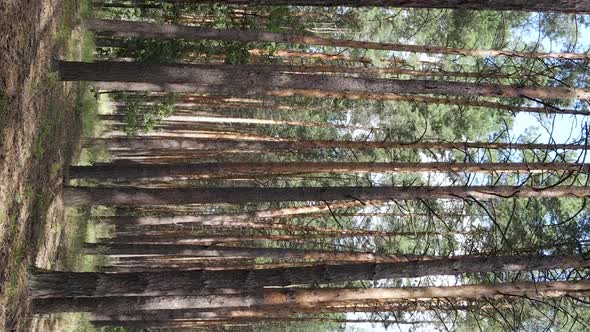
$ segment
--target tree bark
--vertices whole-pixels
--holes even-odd
[[[251,324],[266,324],[270,323],[308,322],[330,323],[349,324],[361,324],[365,323],[384,324],[409,325],[418,325],[435,323],[435,321],[412,321],[385,319],[345,319],[331,318],[309,317],[295,317],[266,315],[266,317],[250,318],[240,318],[236,317],[220,318],[191,319],[173,320],[158,320],[154,318],[143,320],[129,320],[125,321],[115,320],[92,320],[91,323],[97,327],[116,327],[121,326],[132,327],[167,327],[179,325],[188,327],[205,325],[208,326],[213,326],[216,324],[238,324],[242,323]]]
[[[499,299],[508,297],[547,298],[570,296],[588,296],[590,292],[590,281],[518,283],[484,284],[448,287],[408,287],[404,288],[332,289],[328,288],[316,289],[285,289],[279,290],[265,289],[252,294],[232,295],[175,296],[137,297],[108,297],[86,298],[81,297],[73,298],[50,298],[33,300],[34,313],[66,312],[70,311],[108,313],[123,313],[140,310],[159,310],[172,308],[183,309],[254,308],[258,306],[289,306],[312,307],[317,308],[317,312],[321,314],[323,306],[327,303],[349,302],[379,300],[392,302],[416,299],[444,299],[448,298],[473,299],[480,299],[484,298]]]
[[[467,234],[464,232],[439,232],[435,231],[397,232],[377,231],[358,229],[322,228],[310,226],[303,226],[307,231],[310,227],[309,232],[297,234],[244,235],[192,235],[188,229],[184,234],[181,232],[169,234],[163,232],[159,234],[151,234],[148,232],[137,232],[134,234],[117,234],[112,238],[104,238],[100,243],[108,244],[113,243],[139,243],[172,244],[209,245],[224,243],[236,243],[267,240],[270,241],[286,241],[303,242],[307,239],[340,238],[365,237],[409,237],[432,236],[440,236],[462,234]]]
[[[331,123],[296,121],[264,119],[242,118],[238,118],[215,116],[172,115],[164,118],[160,121],[159,129],[166,125],[173,126],[178,126],[185,129],[187,128],[200,129],[207,128],[205,124],[220,125],[229,125],[227,128],[232,125],[263,125],[292,126],[318,128],[338,128],[354,130],[359,129],[382,131],[381,128],[359,125],[340,125]],[[124,124],[127,115],[123,112],[118,114],[98,115],[101,120],[113,121]]]
[[[420,187],[309,187],[287,188],[255,188],[251,187],[229,188],[195,188],[157,189],[126,187],[101,188],[95,187],[64,187],[64,201],[67,206],[72,207],[104,205],[134,206],[143,205],[169,205],[221,203],[241,204],[259,202],[325,201],[368,200],[406,200],[430,198],[493,199],[501,198],[536,197],[570,197],[585,198],[590,197],[590,187],[565,186],[545,187],[493,186],[445,186],[435,187],[424,186]]]
[[[291,317],[298,314],[316,314],[317,308],[313,308],[268,307],[261,306],[254,309],[220,309],[213,311],[205,311],[197,309],[159,310],[133,312],[126,314],[95,314],[91,319],[98,320],[139,321],[146,321],[152,319],[164,320],[183,319],[192,319],[239,318],[261,318],[277,316]],[[451,304],[450,300],[446,300],[444,304],[436,302],[416,302],[408,304],[403,304],[397,303],[387,304],[383,303],[371,305],[335,306],[322,308],[323,313],[363,312],[367,313],[372,312],[392,312],[446,310],[461,311],[477,309],[483,310],[490,309],[497,309],[500,305],[491,306],[471,301],[455,301]]]
[[[198,223],[207,222],[213,225],[221,225],[226,222],[236,222],[263,219],[295,216],[308,215],[327,212],[340,209],[355,208],[371,202],[348,201],[342,202],[329,202],[325,201],[318,205],[299,206],[255,211],[242,213],[222,213],[184,216],[162,217],[150,217],[146,216],[140,217],[127,217],[123,216],[107,217],[100,219],[103,221],[119,224],[128,225],[150,225],[165,224],[164,218],[177,218],[170,222],[177,224],[188,223]],[[190,218],[183,221],[183,217]]]
[[[84,146],[101,146],[111,150],[134,150],[138,151],[147,150],[164,150],[171,152],[187,153],[191,150],[200,151],[267,151],[330,149],[423,149],[446,150],[491,149],[538,150],[583,150],[588,148],[588,145],[575,143],[559,144],[523,143],[489,142],[446,142],[428,141],[406,142],[378,141],[338,141],[316,140],[302,141],[294,140],[272,141],[221,140],[210,140],[190,138],[122,138],[101,138],[91,139],[86,142]]]
[[[116,243],[110,244],[102,244],[86,243],[84,250],[85,254],[98,255],[121,256],[147,256],[155,255],[174,256],[203,257],[222,257],[251,258],[262,257],[276,259],[295,259],[329,261],[366,262],[396,262],[408,260],[408,258],[392,255],[382,254],[384,255],[364,252],[347,252],[325,251],[278,248],[257,248],[206,246],[187,245],[157,244],[140,244],[130,243],[120,244]],[[425,260],[431,257],[424,257]]]
[[[481,257],[459,256],[461,257],[406,261],[391,263],[362,263],[269,269],[211,271],[203,270],[183,271],[123,273],[119,274],[37,271],[32,276],[32,295],[36,298],[70,297],[137,296],[185,295],[200,294],[211,289],[257,289],[261,287],[334,283],[362,280],[375,280],[389,278],[410,278],[437,275],[455,275],[465,273],[476,273],[559,269],[574,268],[586,268],[590,266],[590,261],[577,256],[515,256]]]
[[[259,220],[255,219],[235,220],[228,219],[228,220],[219,219],[215,220],[208,220],[206,215],[176,215],[174,216],[145,216],[141,217],[123,216],[117,216],[100,218],[102,222],[109,223],[117,226],[119,230],[126,227],[149,226],[160,225],[191,226],[221,228],[244,229],[273,230],[280,230],[298,232],[313,232],[323,234],[331,234],[335,236],[373,236],[386,237],[393,236],[398,233],[359,229],[331,228],[297,225],[286,223]],[[182,230],[183,229],[170,231],[173,235]],[[135,228],[131,233],[136,233]],[[412,232],[413,236],[418,235]]]
[[[108,179],[116,181],[126,181],[130,180],[141,181],[151,180],[170,181],[182,179],[234,178],[266,176],[279,176],[322,173],[341,173],[348,174],[383,173],[443,172],[449,173],[464,172],[526,172],[559,171],[588,173],[590,164],[572,163],[415,163],[383,163],[361,162],[297,162],[281,163],[277,162],[259,163],[212,163],[190,164],[120,165],[80,166],[70,166],[69,171],[69,179],[91,178],[98,179]]]
[[[263,66],[255,65],[251,68],[247,65],[207,65],[171,64],[161,65],[126,62],[98,62],[90,63],[61,61],[58,69],[63,81],[83,81],[106,82],[96,86],[100,88],[111,88],[115,90],[160,91],[206,93],[214,95],[249,96],[258,96],[281,95],[287,93],[296,93],[300,90],[311,92],[320,91],[371,94],[401,93],[410,94],[435,94],[463,96],[483,96],[513,98],[564,99],[590,99],[590,90],[560,87],[519,87],[515,86],[427,80],[406,80],[358,77],[341,77],[330,75],[315,75],[282,73],[270,70],[263,70]]]
[[[118,235],[113,238],[106,238],[101,240],[99,244],[155,244],[162,245],[166,244],[177,245],[201,245],[208,246],[225,243],[238,243],[256,241],[286,241],[303,242],[307,239],[344,238],[348,238],[358,236],[355,234],[351,235],[346,233],[292,234],[249,235],[241,235],[237,236],[227,235],[207,235],[203,236],[197,235],[191,235],[189,230],[186,235],[177,234],[165,235],[167,234],[157,235],[142,234],[132,235]],[[438,232],[391,232],[389,236],[419,236],[428,235],[437,236]]]

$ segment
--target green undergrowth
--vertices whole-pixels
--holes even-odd
[[[66,214],[66,220],[60,250],[60,269],[69,271],[84,272],[96,272],[98,267],[108,263],[108,259],[103,256],[97,256],[85,255],[83,251],[84,244],[96,242],[98,238],[108,236],[109,230],[105,225],[100,223],[100,215],[107,215],[113,213],[108,208],[87,208],[67,209]],[[91,316],[85,313],[68,313],[59,315],[60,325],[61,331],[70,332],[87,332],[102,331],[96,328],[90,322]]]
[[[65,218],[59,250],[58,266],[60,270],[68,271],[89,272],[96,271],[97,267],[106,263],[106,257],[83,255],[84,242],[96,242],[98,236],[106,236],[106,228],[99,224],[93,216],[95,212],[92,208],[70,209],[65,210]],[[100,105],[99,97],[90,83],[77,81],[74,85],[74,112],[79,124],[80,139],[73,156],[72,164],[78,164],[82,163],[91,164],[100,157],[98,152],[87,153],[86,149],[82,149],[81,141],[87,137],[95,137],[101,130],[98,116]],[[89,0],[80,1],[68,1],[66,5],[66,12],[77,10],[77,15],[67,15],[58,34],[57,39],[64,38],[62,59],[70,61],[93,61],[95,51],[94,34],[79,29],[81,18],[90,16],[92,9]],[[92,325],[88,314],[80,313],[57,314],[60,331],[69,332],[85,332],[98,331]]]
[[[105,264],[107,261],[106,257],[84,255],[83,248],[85,243],[92,243],[96,242],[98,238],[107,236],[109,231],[107,227],[99,222],[99,215],[103,215],[108,214],[107,209],[103,208],[78,208],[76,209],[68,209],[66,212],[66,226],[64,230],[64,239],[62,251],[63,256],[63,268],[68,271],[89,272],[96,271],[97,267]]]

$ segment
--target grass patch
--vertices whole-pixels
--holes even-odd
[[[81,119],[82,127],[82,137],[98,137],[104,129],[99,120],[98,114],[105,111],[101,110],[108,101],[102,100],[102,94],[101,96],[101,100],[98,99],[92,87],[88,83],[82,82],[78,82],[79,86],[77,90],[76,104],[75,108],[77,116]],[[110,159],[110,153],[103,147],[96,146],[96,147],[85,148],[80,151],[77,163],[81,165],[91,165],[98,161],[106,161]]]
[[[105,265],[108,261],[107,257],[97,256],[87,256],[83,254],[83,248],[85,243],[91,243],[96,242],[98,238],[109,236],[109,227],[100,223],[99,220],[101,215],[109,215],[113,213],[110,209],[98,207],[93,208],[88,208],[68,209],[66,212],[66,225],[64,229],[64,240],[62,250],[64,259],[62,264],[64,269],[72,271],[89,272],[96,271],[97,266]]]
[[[7,278],[3,286],[4,288],[4,295],[6,298],[6,303],[16,303],[17,300],[21,295],[25,286],[21,271],[22,270],[25,258],[25,251],[22,243],[17,240],[12,248],[7,270]],[[11,227],[15,228],[18,227],[18,220],[11,220]]]
[[[94,9],[90,0],[80,0],[78,1],[79,5],[79,16],[82,18],[92,17],[93,15],[93,11]]]
[[[80,44],[81,42],[81,49],[80,60],[83,61],[89,61],[94,60],[95,56],[95,52],[96,46],[94,39],[94,35],[90,32],[83,32],[85,33],[82,33]]]
[[[55,147],[59,138],[57,136],[59,129],[62,124],[64,119],[64,115],[59,102],[53,97],[49,98],[49,99],[49,104],[47,109],[47,113],[43,116],[43,120],[39,129],[32,147],[33,156],[38,160],[44,159],[43,158],[47,149],[51,149]],[[56,72],[51,72],[40,82],[36,85],[35,90],[40,92],[44,89],[53,94],[59,83],[59,76]]]
[[[59,320],[64,322],[60,324],[62,332],[91,332],[98,331],[90,322],[90,315],[85,313],[68,313],[59,315]]]
[[[75,103],[75,112],[80,116],[82,123],[82,135],[86,137],[90,136],[94,136],[98,121],[98,101],[92,89],[91,85],[85,82],[79,82],[78,85]]]

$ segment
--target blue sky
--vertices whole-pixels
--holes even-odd
[[[548,142],[550,137],[549,133],[543,126],[542,121],[553,122],[553,138],[556,143],[566,143],[573,138],[578,138],[584,126],[587,121],[587,117],[582,116],[562,115],[546,116],[528,113],[518,113],[515,119],[512,134],[515,137],[525,134],[526,130],[531,130],[539,135],[539,142]],[[579,33],[576,51],[582,52],[590,49],[590,27],[579,24]],[[533,43],[537,41],[537,31],[533,30],[517,30],[513,32],[520,37],[525,43]],[[540,40],[542,47],[546,51],[560,51],[565,48],[559,42],[553,41],[546,37]],[[532,14],[534,17],[538,14]]]

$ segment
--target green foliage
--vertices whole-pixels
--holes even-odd
[[[234,42],[232,43],[226,43],[224,52],[226,56],[225,59],[225,63],[230,64],[245,64],[249,62],[250,54],[248,51],[250,48],[248,43]]]
[[[113,8],[100,10],[96,15],[103,18],[133,20],[150,18],[165,22],[187,24],[181,19],[192,16],[208,18],[198,25],[220,29],[245,29],[278,32],[283,32],[287,30],[291,33],[303,32],[305,28],[289,6],[279,6],[261,7],[254,13],[247,13],[237,19],[235,15],[236,7],[218,4],[208,5],[189,5],[176,6],[165,3],[157,10],[134,8]],[[183,59],[189,59],[195,55],[225,55],[227,64],[244,64],[249,62],[250,55],[248,50],[257,46],[265,49],[266,45],[255,45],[253,43],[215,41],[194,41],[129,38],[125,40],[126,47],[118,50],[100,49],[99,53],[103,56],[128,57],[141,62],[160,63],[174,62]]]
[[[164,97],[162,101],[151,104],[142,103],[134,99],[129,98],[124,94],[120,94],[118,100],[127,102],[124,111],[126,118],[126,125],[125,130],[128,135],[132,136],[137,135],[138,132],[147,132],[155,130],[162,119],[173,114],[174,113],[177,96],[173,94],[170,94]]]
[[[170,39],[163,40],[159,39],[139,39],[135,38],[127,41],[128,45],[127,50],[123,50],[124,53],[118,55],[123,55],[131,57],[141,62],[156,63],[160,63],[173,62],[189,52],[193,52],[204,51],[200,43],[193,43],[180,40]]]
[[[98,120],[98,101],[91,85],[87,83],[78,83],[78,87],[76,91],[75,108],[76,114],[81,118],[82,126],[82,135],[86,137],[90,137],[94,136]]]

